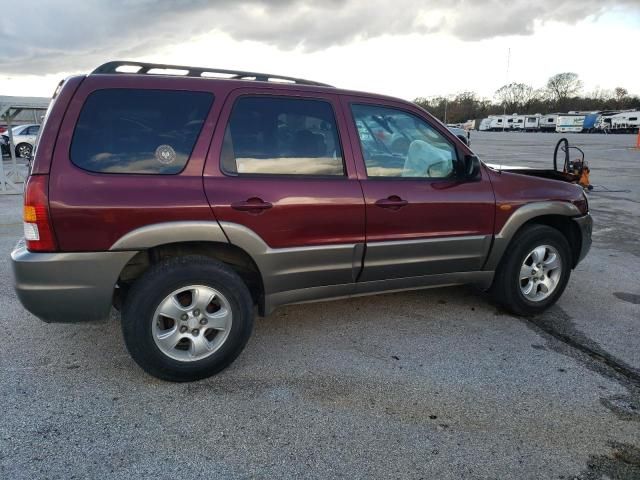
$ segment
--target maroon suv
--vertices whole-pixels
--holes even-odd
[[[516,314],[536,314],[554,303],[562,293],[572,270],[590,249],[592,224],[584,191],[547,171],[495,171],[485,165],[439,121],[412,103],[384,96],[340,90],[318,83],[276,75],[130,62],[110,62],[89,75],[72,77],[61,83],[47,114],[25,191],[24,222],[25,237],[12,252],[15,287],[22,304],[31,312],[46,322],[72,322],[107,318],[112,305],[121,309],[125,344],[136,362],[152,375],[177,382],[210,376],[231,363],[243,349],[252,330],[255,305],[262,316],[281,305],[391,291],[470,283],[493,293],[497,302]]]

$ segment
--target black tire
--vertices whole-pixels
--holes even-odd
[[[27,143],[21,143],[16,146],[15,151],[17,157],[22,158],[27,158],[31,156],[33,149],[32,145],[31,145]]]
[[[562,294],[569,280],[573,263],[570,249],[567,239],[560,231],[545,225],[532,224],[524,227],[515,235],[504,254],[496,272],[490,291],[495,301],[509,311],[517,315],[528,316],[541,313],[555,303]],[[557,284],[551,295],[540,301],[532,301],[526,298],[520,287],[520,269],[528,254],[539,245],[549,245],[555,248],[559,254],[562,266],[561,273]]]
[[[253,326],[253,305],[252,298],[245,284],[235,271],[225,264],[207,257],[199,256],[186,256],[167,259],[153,266],[140,278],[134,283],[127,295],[122,312],[122,330],[126,346],[134,361],[149,374],[161,379],[176,382],[193,381],[209,377],[221,371],[233,362],[241,352],[249,339]],[[190,285],[203,285],[213,288],[226,297],[232,312],[232,320],[228,337],[214,353],[200,360],[194,361],[180,361],[167,356],[155,343],[152,332],[153,317],[157,307],[166,297],[176,290]]]

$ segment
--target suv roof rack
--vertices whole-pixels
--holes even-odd
[[[293,83],[297,84],[329,87],[333,87],[327,84],[298,78],[279,75],[253,72],[201,67],[196,67],[129,61],[112,61],[99,66],[91,74],[135,74],[168,75],[222,79],[247,80],[270,82]]]

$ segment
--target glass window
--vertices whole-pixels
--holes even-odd
[[[213,101],[213,95],[206,92],[130,89],[106,89],[93,92],[87,99],[80,114],[73,136],[70,155],[73,163],[79,167],[92,172],[112,173],[174,174],[183,170],[189,158]]]
[[[352,111],[360,139],[368,177],[407,177],[430,178],[445,178],[452,175],[457,157],[455,148],[449,141],[420,118],[409,113],[391,108],[366,105],[352,105]]]
[[[221,158],[222,167],[225,172],[235,174],[265,174],[339,176],[344,175],[343,159],[333,110],[330,104],[324,101],[275,97],[241,97],[235,102],[226,131]]]

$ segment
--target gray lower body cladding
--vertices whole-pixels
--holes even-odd
[[[85,252],[37,253],[29,252],[21,241],[11,253],[15,289],[19,299],[26,309],[45,322],[74,322],[98,320],[108,317],[111,308],[115,285],[124,266],[136,253],[135,251],[119,252]]]
[[[459,272],[379,280],[337,285],[331,285],[298,289],[270,294],[266,295],[264,310],[266,316],[280,306],[291,304],[328,300],[402,291],[423,289],[457,285],[470,284],[484,290],[488,289],[492,283],[494,275],[494,271],[477,271],[473,272]]]
[[[262,276],[264,288],[264,312],[268,313],[280,305],[393,291],[470,283],[486,289],[491,285],[495,268],[515,230],[528,216],[521,215],[520,221],[508,225],[495,237],[491,248],[491,236],[452,237],[437,239],[371,243],[365,248],[363,243],[278,249],[272,249],[254,232],[240,225],[227,223],[206,223],[189,226],[202,232],[202,240],[229,242],[246,251],[254,260]],[[168,238],[168,232],[185,232],[172,223],[163,228],[146,228],[131,237],[136,242],[120,246],[128,249],[97,252],[32,253],[20,242],[11,254],[16,291],[25,308],[46,322],[73,322],[102,319],[108,315],[112,304],[114,289],[123,268],[135,254]],[[578,261],[582,260],[591,246],[592,219],[589,215],[572,217],[580,229],[581,239]],[[482,271],[482,264],[488,254],[488,259]]]
[[[581,246],[579,254],[576,263],[578,263],[585,258],[591,247],[592,243],[592,236],[593,222],[592,218],[589,214],[583,215],[585,216],[573,218],[573,220],[578,226],[580,231],[581,237]]]

